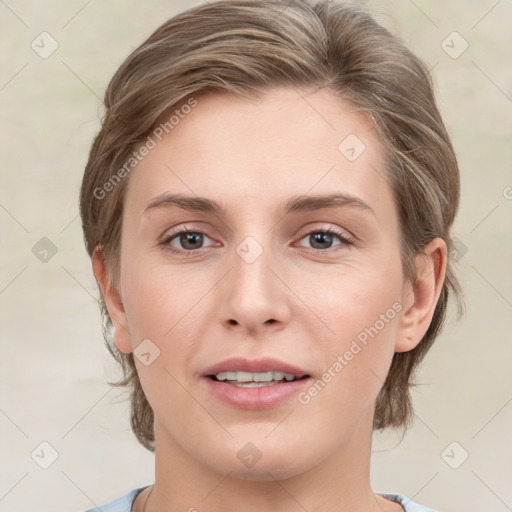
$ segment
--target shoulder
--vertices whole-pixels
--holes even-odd
[[[138,494],[142,491],[149,486],[144,486],[132,490],[125,494],[116,498],[113,500],[98,507],[91,508],[83,512],[130,512],[133,502]]]
[[[430,508],[416,503],[406,496],[401,494],[393,493],[389,494],[381,493],[376,493],[383,497],[391,500],[401,504],[406,512],[437,512]]]

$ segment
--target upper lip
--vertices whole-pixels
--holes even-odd
[[[241,371],[253,373],[276,371],[291,374],[298,378],[309,375],[306,371],[298,367],[271,357],[265,357],[255,360],[250,360],[240,357],[235,357],[217,363],[205,369],[202,376],[208,376],[215,375],[221,372],[232,371]]]

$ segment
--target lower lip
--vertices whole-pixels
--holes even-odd
[[[268,409],[279,405],[292,397],[297,395],[310,382],[311,378],[305,378],[289,382],[284,382],[277,384],[267,386],[247,388],[214,380],[209,377],[202,377],[206,382],[207,388],[215,397],[228,404],[238,408],[251,410]]]

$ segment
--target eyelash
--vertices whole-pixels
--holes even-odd
[[[331,228],[322,228],[318,229],[315,229],[305,234],[300,240],[302,240],[307,237],[318,233],[337,236],[341,243],[327,249],[324,249],[308,248],[315,253],[328,253],[332,250],[337,250],[336,247],[345,246],[349,248],[353,245],[353,241],[349,238],[340,232]],[[164,238],[160,244],[165,249],[177,254],[188,256],[194,256],[203,248],[191,250],[177,249],[171,246],[170,242],[184,233],[193,234],[199,234],[204,235],[210,238],[204,231],[191,229],[193,230],[185,229],[172,234]]]

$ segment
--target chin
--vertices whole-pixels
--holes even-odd
[[[283,461],[269,461],[265,464],[261,458],[252,468],[245,468],[239,463],[234,463],[231,461],[226,461],[226,464],[221,467],[217,466],[213,469],[222,474],[230,474],[231,478],[247,481],[264,481],[285,480],[296,476],[307,471],[308,468],[299,467],[296,463],[292,466],[283,463]]]
[[[248,441],[249,437],[244,437],[245,441],[236,441],[224,446],[218,444],[215,450],[210,450],[210,455],[205,462],[213,470],[222,474],[229,474],[233,478],[249,481],[262,481],[285,480],[306,472],[314,467],[318,462],[311,452],[313,448],[309,445],[306,450],[304,443],[299,442],[296,446],[292,443],[285,444],[279,438],[272,442],[270,438],[264,439],[257,438],[253,441]]]

